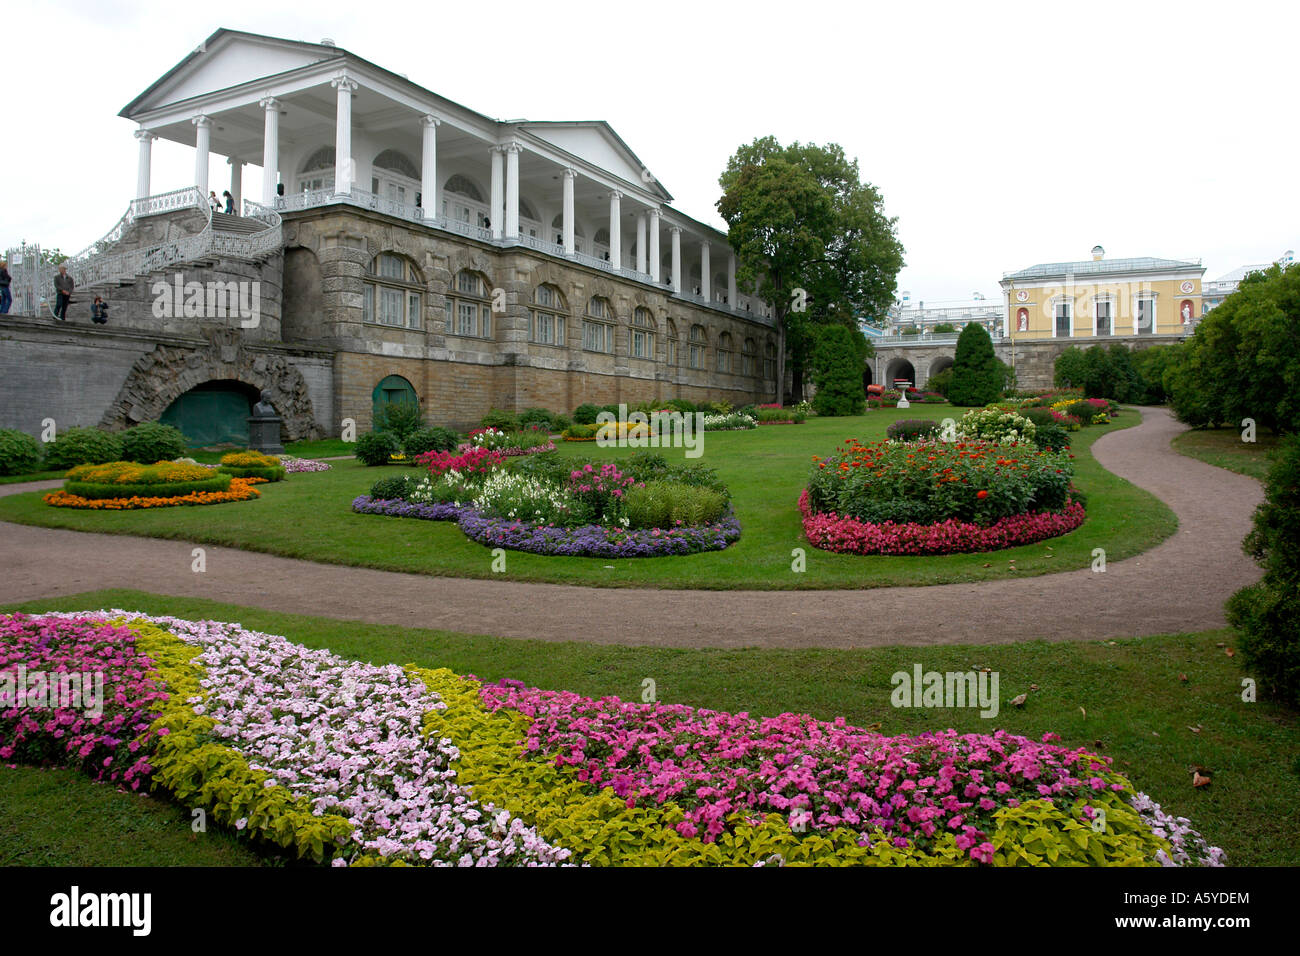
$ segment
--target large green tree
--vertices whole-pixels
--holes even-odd
[[[817,414],[823,416],[856,415],[865,411],[866,398],[863,375],[864,364],[872,347],[861,331],[836,324],[821,326],[816,334],[812,360],[812,375],[816,391],[812,401]]]
[[[811,360],[816,327],[833,324],[855,329],[858,316],[882,316],[893,300],[898,272],[903,264],[903,249],[895,234],[896,220],[884,215],[882,198],[874,186],[862,182],[857,161],[848,159],[839,145],[791,144],[785,147],[770,135],[738,148],[719,179],[724,193],[716,205],[728,226],[728,237],[737,259],[737,281],[771,306],[780,337],[776,401],[782,400],[787,354],[791,363],[792,391],[801,395],[805,365]]]
[[[947,393],[948,402],[958,406],[985,406],[1001,397],[1005,384],[1004,367],[996,357],[989,333],[982,325],[973,322],[967,324],[958,337],[952,369],[952,381]]]
[[[1278,265],[1248,275],[1234,292],[1202,319],[1174,366],[1165,370],[1164,381],[1174,410],[1180,419],[1193,426],[1238,425],[1247,417],[1274,431],[1294,432],[1300,419],[1300,263],[1284,269]]]

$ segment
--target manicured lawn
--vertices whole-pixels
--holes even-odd
[[[51,471],[44,471],[28,474],[18,475],[0,476],[0,485],[58,479],[62,479],[67,472],[64,470],[55,470]]]
[[[1228,657],[1217,642],[1233,643],[1232,632],[1208,632],[1106,642],[838,650],[679,650],[533,642],[289,615],[195,599],[165,597],[130,591],[103,591],[7,607],[28,612],[122,607],[147,613],[228,620],[366,662],[444,666],[489,680],[511,677],[544,688],[639,699],[644,678],[655,679],[659,700],[762,716],[806,712],[823,719],[843,716],[856,725],[879,724],[883,733],[900,734],[953,727],[964,732],[989,732],[995,728],[1034,737],[1053,731],[1069,746],[1085,747],[1113,758],[1118,769],[1169,811],[1189,818],[1210,842],[1224,847],[1232,864],[1300,866],[1300,715],[1270,703],[1242,703],[1240,657]],[[890,705],[891,675],[919,663],[926,671],[989,668],[1000,675],[1001,712],[987,721],[970,709],[895,709]],[[7,781],[0,767],[0,804],[12,807],[6,819],[46,816],[51,830],[100,833],[135,824],[106,822],[84,803],[91,784],[54,776],[55,793],[38,792]],[[206,842],[190,843],[187,817],[176,812],[177,845],[194,847],[190,863],[211,850]],[[1192,764],[1214,771],[1208,788],[1191,787]],[[1009,704],[1020,692],[1030,694],[1023,709]],[[0,822],[0,845],[10,845],[5,823]]]
[[[355,448],[355,443],[344,442],[340,439],[331,438],[319,440],[292,442],[285,445],[286,454],[302,458],[322,458],[353,455]],[[212,451],[192,450],[185,455],[201,463],[219,463],[221,457],[230,452],[226,451]]]
[[[212,825],[203,833],[193,833],[191,815],[174,802],[118,789],[115,785],[94,782],[84,775],[68,769],[5,765],[0,767],[0,866],[253,866],[274,862],[274,858],[259,853],[232,834]]]
[[[1177,518],[1159,499],[1100,468],[1088,449],[1108,431],[1138,424],[1138,412],[1126,411],[1114,422],[1073,433],[1077,485],[1088,495],[1088,519],[1078,531],[1042,543],[991,553],[929,557],[851,556],[817,551],[804,538],[796,504],[814,454],[830,454],[845,438],[882,439],[888,423],[900,418],[959,416],[961,411],[945,405],[878,410],[857,418],[813,419],[804,425],[764,427],[746,432],[706,433],[702,460],[728,482],[743,530],[741,540],[724,551],[687,556],[617,560],[541,556],[511,551],[506,572],[511,579],[609,586],[722,589],[862,588],[932,584],[1037,575],[1089,566],[1094,548],[1104,548],[1111,562],[1145,551],[1174,532]],[[152,536],[228,546],[329,563],[440,575],[492,577],[490,550],[467,540],[454,523],[359,515],[350,511],[351,500],[396,465],[369,469],[354,460],[333,462],[332,471],[291,476],[287,481],[261,486],[261,500],[201,507],[174,507],[125,512],[93,512],[49,507],[37,492],[0,499],[0,520],[87,531]],[[592,442],[560,442],[556,454],[616,458],[632,454],[632,449],[600,449]],[[806,552],[807,572],[792,573],[792,551],[800,547]]]
[[[1271,454],[1278,446],[1278,437],[1263,431],[1257,432],[1255,442],[1242,441],[1242,430],[1233,428],[1213,429],[1193,429],[1182,433],[1175,437],[1172,443],[1174,450],[1212,465],[1262,480],[1266,477]]]

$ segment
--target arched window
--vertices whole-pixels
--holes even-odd
[[[554,285],[542,284],[537,287],[534,298],[534,306],[530,311],[530,340],[536,343],[548,345],[563,346],[566,340],[567,309],[560,291]]]
[[[390,252],[384,252],[375,257],[366,268],[363,280],[363,321],[388,326],[415,329],[421,328],[423,297],[423,281],[414,263],[402,255]]]
[[[693,369],[702,369],[704,365],[706,338],[705,329],[700,325],[692,325],[689,333],[688,352],[688,366]]]
[[[639,307],[634,310],[631,337],[631,355],[636,358],[650,360],[655,359],[655,336],[653,319],[650,311],[644,307]]]
[[[675,367],[680,363],[679,352],[679,343],[676,325],[672,320],[668,320],[667,325],[666,364],[671,367]]]
[[[489,285],[484,275],[470,270],[462,270],[456,274],[446,298],[445,312],[447,334],[488,339],[492,338],[491,304],[489,294]]]
[[[610,236],[608,230],[603,227],[597,231],[593,239],[593,247],[592,254],[599,258],[603,256],[605,260],[609,259]]]
[[[756,364],[757,354],[756,343],[754,339],[750,338],[746,338],[743,343],[742,350],[742,373],[746,376],[754,377],[757,372]]]
[[[414,406],[419,404],[417,394],[411,383],[403,377],[398,375],[388,375],[377,384],[372,393],[372,412],[377,417],[384,406],[388,404],[401,403],[406,403]]]
[[[372,164],[371,191],[374,195],[392,202],[406,205],[413,204],[420,187],[420,173],[409,159],[397,150],[387,149],[376,156]]]
[[[420,180],[420,173],[412,161],[402,153],[393,149],[385,149],[372,161],[375,168],[388,170],[414,180]]]
[[[719,337],[716,353],[716,371],[729,374],[732,370],[732,340],[729,333],[723,332]]]
[[[764,356],[764,380],[773,381],[777,378],[777,350],[775,345],[772,341],[768,341],[765,345]]]
[[[589,300],[586,314],[583,319],[583,350],[612,354],[614,350],[614,314],[608,300],[602,297],[594,296]]]
[[[334,185],[335,151],[334,146],[323,146],[314,151],[302,165],[298,178],[298,190],[304,191],[332,189]]]
[[[554,235],[554,243],[557,245],[563,245],[563,213],[555,215],[551,223],[551,228]],[[575,244],[577,251],[582,252],[582,240],[584,233],[581,227],[575,221],[574,228]]]
[[[462,174],[453,174],[443,186],[442,215],[446,218],[483,227],[488,218],[488,208],[482,192],[475,182]]]

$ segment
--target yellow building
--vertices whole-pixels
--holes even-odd
[[[1097,245],[1088,260],[1039,264],[1004,276],[1000,283],[1005,301],[1004,334],[1014,339],[1079,338],[1108,338],[1118,336],[1187,335],[1201,311],[1201,282],[1205,270],[1200,262],[1151,258],[1105,259],[1103,248]]]

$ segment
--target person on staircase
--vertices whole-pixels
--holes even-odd
[[[7,261],[0,259],[0,315],[8,314],[12,303],[11,290],[11,276],[7,269]]]
[[[230,191],[226,190],[222,194],[225,201],[225,214],[230,215],[235,215],[234,202],[234,198]]]
[[[75,285],[74,281],[67,271],[66,265],[60,265],[54,280],[56,295],[56,300],[53,312],[54,318],[60,321],[66,321],[67,311]]]
[[[215,212],[219,212],[221,208],[218,200],[214,191],[210,191],[208,200],[211,210]]]
[[[96,295],[92,304],[92,322],[96,324],[107,324],[108,306],[101,296]]]

